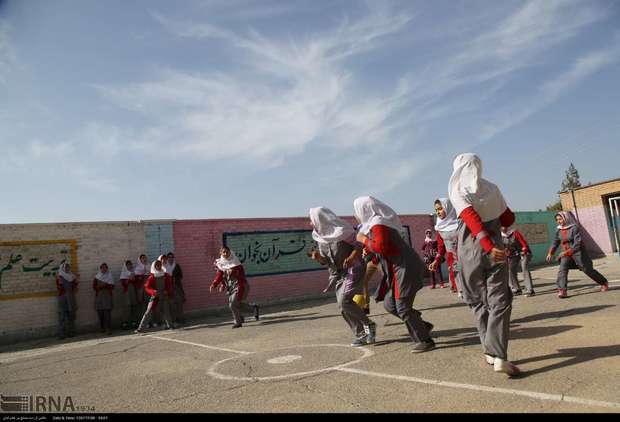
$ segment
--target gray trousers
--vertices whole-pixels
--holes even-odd
[[[173,306],[173,317],[176,322],[184,322],[184,311],[183,306],[184,308],[183,299],[184,299],[178,292],[175,292],[175,296]]]
[[[111,320],[111,309],[107,309],[103,310],[97,310],[98,315],[100,324],[100,327],[102,331],[111,331],[112,327]]]
[[[475,263],[462,262],[463,274],[463,295],[465,301],[473,312],[475,317],[478,331],[484,353],[506,360],[507,354],[513,294],[508,284],[508,269],[506,263],[491,263],[492,258],[486,255],[481,257],[488,261],[487,265],[470,265]]]
[[[76,316],[75,310],[71,311],[61,309],[58,313],[59,321],[59,331],[58,335],[61,337],[71,336],[75,334],[75,330],[74,323]]]
[[[247,313],[252,314],[254,311],[254,307],[245,302],[249,292],[249,285],[246,285],[243,290],[242,298],[239,294],[239,290],[237,289],[233,290],[229,296],[229,307],[232,312],[235,324],[242,324],[242,313]]]
[[[567,289],[568,279],[568,271],[571,269],[578,269],[585,273],[587,276],[600,285],[604,285],[608,283],[607,279],[594,268],[591,259],[587,256],[583,256],[582,253],[577,253],[570,257],[562,257],[560,261],[560,265],[557,277],[557,286],[561,289]]]
[[[394,298],[393,289],[390,289],[387,293],[384,299],[384,307],[386,311],[402,320],[405,324],[410,335],[414,342],[426,342],[430,340],[430,336],[420,312],[412,308],[415,297],[415,294],[397,299]]]
[[[140,330],[148,324],[155,313],[156,309],[160,311],[160,315],[162,315],[165,322],[168,327],[172,327],[172,322],[170,314],[170,304],[168,299],[159,298],[160,299],[155,308],[155,301],[149,301],[146,311],[139,325],[138,330]]]
[[[364,325],[370,326],[375,324],[368,318],[363,309],[352,300],[356,292],[352,291],[345,294],[345,282],[343,281],[338,284],[336,288],[336,298],[342,315],[344,319],[350,327],[355,337],[359,339],[364,338],[366,335]]]
[[[460,221],[458,232],[458,244],[459,264],[462,273],[461,278],[463,286],[463,298],[473,312],[484,353],[506,360],[507,356],[513,295],[508,283],[508,266],[506,262],[495,263],[491,256],[486,254],[478,240],[474,239],[466,225]],[[496,245],[500,245],[502,241],[500,235],[500,223],[498,219],[484,223],[485,230],[490,234]]]
[[[529,268],[529,263],[531,260],[531,254],[527,254],[519,257],[510,257],[509,262],[509,280],[511,288],[514,291],[521,290],[517,276],[519,264],[520,263],[523,274],[526,290],[532,292],[534,291],[531,275]]]

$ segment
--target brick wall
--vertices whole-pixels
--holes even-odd
[[[107,262],[114,276],[118,277],[123,261],[129,258],[135,260],[145,249],[143,225],[136,222],[115,222],[111,223],[81,223],[0,225],[0,242],[6,246],[1,246],[0,267],[5,267],[12,250],[19,254],[25,249],[18,244],[27,241],[75,240],[76,256],[71,265],[80,273],[81,283],[77,294],[78,308],[76,326],[86,327],[93,326],[97,321],[94,309],[94,292],[90,286],[101,262]],[[6,277],[0,288],[0,342],[8,342],[15,340],[54,334],[57,326],[57,299],[54,293],[55,287],[54,276],[44,277],[42,273],[24,272],[21,264],[17,271],[11,270],[10,278]],[[40,262],[32,262],[24,256],[28,266],[36,266],[50,253],[47,249],[50,245],[31,246],[27,253],[29,257],[38,257]],[[19,286],[30,286],[28,291],[22,291]],[[120,313],[116,312],[115,321],[121,317]],[[6,245],[12,242],[18,245]]]
[[[606,212],[606,204],[603,197],[614,194],[620,195],[620,179],[576,189],[574,192],[576,206],[580,224],[582,228],[582,236],[587,250],[594,256],[605,254],[613,252]],[[560,197],[563,209],[574,212],[572,196],[570,192],[560,193]]]
[[[267,218],[264,219],[214,220],[195,220],[175,221],[174,226],[174,239],[177,261],[184,271],[184,287],[188,297],[186,307],[188,311],[227,306],[227,296],[222,293],[209,293],[208,288],[216,273],[212,263],[218,257],[224,232],[242,232],[279,230],[310,229],[308,218]],[[267,302],[320,294],[327,283],[327,270],[249,277],[250,289],[250,301]],[[427,215],[400,216],[404,224],[409,226],[413,245],[419,252],[424,239],[424,230],[432,225],[432,218]],[[348,218],[353,223],[352,216]]]

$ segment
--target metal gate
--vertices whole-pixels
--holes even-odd
[[[619,258],[620,258],[620,196],[608,198],[609,211],[610,215],[611,231],[611,237],[613,238],[612,245]]]

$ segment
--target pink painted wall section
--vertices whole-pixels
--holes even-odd
[[[184,272],[184,286],[187,298],[185,310],[189,311],[228,306],[226,293],[209,293],[209,287],[216,274],[212,263],[218,256],[224,232],[241,232],[281,230],[310,229],[308,218],[294,218],[235,219],[225,220],[187,220],[174,222],[175,255]],[[264,302],[320,294],[327,283],[327,270],[323,271],[314,271],[253,277],[249,278],[250,288],[249,301]],[[432,219],[430,215],[406,215],[401,217],[403,224],[409,226],[414,249],[419,253],[424,240],[424,230],[432,226]]]
[[[610,236],[604,206],[596,206],[587,208],[578,208],[579,221],[582,228],[582,238],[587,249],[593,256],[605,253],[613,253]]]

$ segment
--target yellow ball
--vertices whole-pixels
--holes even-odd
[[[358,295],[360,294],[353,296],[353,300],[361,309],[365,308],[366,304],[365,298],[364,295]]]

